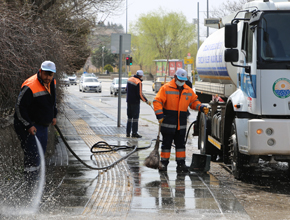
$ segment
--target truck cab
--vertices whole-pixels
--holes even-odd
[[[290,45],[288,41],[290,34],[290,29],[286,27],[290,17],[290,2],[275,2],[263,0],[246,3],[243,9],[235,14],[229,23],[225,23],[221,29],[217,31],[205,41],[203,46],[199,50],[197,56],[197,71],[203,81],[197,84],[196,90],[198,95],[210,106],[210,114],[206,116],[202,113],[198,115],[197,124],[199,131],[199,146],[201,153],[210,154],[214,157],[218,155],[223,158],[224,162],[231,165],[234,176],[239,179],[246,173],[251,172],[249,168],[256,165],[260,158],[267,161],[283,161],[290,162],[290,54]],[[208,101],[210,97],[219,97],[226,101],[222,103],[214,99]],[[214,56],[219,57],[223,56],[222,60],[211,58]],[[206,63],[202,63],[205,57],[210,57]],[[218,47],[222,43],[223,45]]]

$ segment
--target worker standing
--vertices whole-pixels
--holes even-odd
[[[14,123],[14,127],[20,141],[24,154],[24,173],[29,179],[29,177],[38,175],[40,164],[40,157],[36,143],[35,136],[36,135],[42,146],[44,154],[45,153],[47,144],[48,134],[48,127],[50,124],[55,125],[57,112],[56,103],[56,92],[55,88],[56,82],[53,77],[56,72],[56,68],[54,63],[50,61],[44,61],[41,65],[41,67],[38,72],[29,78],[22,84],[20,93],[15,106]]]
[[[187,72],[183,69],[178,69],[175,74],[174,79],[169,82],[161,87],[154,100],[153,103],[155,113],[158,120],[161,125],[161,131],[163,138],[161,149],[161,159],[162,167],[159,167],[159,171],[167,171],[167,166],[169,162],[172,142],[173,140],[176,147],[176,157],[177,167],[176,169],[177,173],[187,173],[189,172],[188,168],[185,163],[186,152],[185,151],[185,139],[187,120],[187,108],[189,107],[192,109],[197,110],[206,114],[208,113],[208,109],[206,106],[202,105],[197,96],[190,87],[189,87],[184,83],[187,79]]]
[[[140,109],[140,100],[141,100],[145,102],[149,105],[151,105],[151,102],[147,100],[147,98],[143,95],[142,90],[142,82],[143,72],[142,70],[138,70],[134,76],[129,78],[127,82],[127,100],[126,98],[127,104],[127,127],[126,129],[127,137],[131,137],[130,136],[132,130],[132,137],[135,138],[139,138],[143,137],[138,133],[138,124]]]

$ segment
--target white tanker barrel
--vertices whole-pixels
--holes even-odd
[[[204,42],[199,49],[197,54],[196,61],[196,69],[200,78],[204,82],[216,83],[229,84],[233,84],[237,87],[237,68],[231,65],[231,63],[226,63],[224,60],[224,53],[225,49],[224,44],[224,28],[218,30],[209,36]]]

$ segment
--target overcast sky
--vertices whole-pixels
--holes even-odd
[[[201,28],[200,32],[200,36],[206,35],[206,28],[202,27],[203,25],[203,20],[205,17],[207,9],[207,0],[148,0],[124,0],[124,6],[122,10],[117,13],[119,15],[110,15],[106,20],[105,25],[109,21],[119,24],[123,25],[125,32],[126,30],[126,1],[127,1],[128,9],[127,13],[128,17],[128,32],[129,30],[129,24],[137,20],[141,14],[146,14],[150,12],[156,11],[160,8],[167,12],[182,12],[187,18],[188,22],[192,22],[193,20],[197,18],[197,2],[199,2],[199,6],[200,28]],[[213,7],[219,7],[220,4],[227,1],[225,0],[208,0],[209,4],[209,11],[213,9]]]

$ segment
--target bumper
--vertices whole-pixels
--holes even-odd
[[[244,150],[251,155],[270,155],[268,154],[277,155],[290,155],[290,120],[284,119],[252,119],[254,120],[249,120],[248,125],[248,147],[243,146]],[[273,131],[272,134],[266,134],[266,130],[270,128]],[[259,135],[257,132],[259,128],[261,132]]]
[[[84,87],[84,89],[83,87],[84,91],[88,91],[97,92],[101,91],[101,87]]]
[[[121,91],[121,93],[126,93],[126,89],[124,88],[122,88]],[[114,93],[118,93],[118,89],[116,89],[115,88]]]

